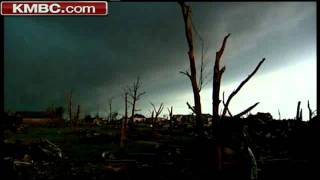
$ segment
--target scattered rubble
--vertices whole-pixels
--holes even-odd
[[[12,133],[7,131],[5,135],[2,161],[4,161],[6,172],[12,175],[8,177],[25,177],[31,179],[58,179],[84,177],[87,179],[104,179],[108,178],[113,179],[122,178],[126,179],[128,175],[139,178],[144,173],[149,173],[150,177],[157,176],[153,179],[170,179],[171,176],[175,178],[181,177],[189,179],[195,179],[200,178],[201,170],[212,166],[208,157],[204,150],[213,151],[212,147],[206,146],[206,143],[201,144],[194,135],[182,134],[182,132],[172,132],[174,136],[165,134],[160,131],[154,132],[150,132],[150,136],[143,135],[138,133],[128,136],[129,142],[137,142],[138,149],[134,152],[130,151],[131,145],[121,151],[105,149],[97,152],[97,159],[86,162],[82,161],[80,156],[79,159],[69,158],[68,151],[64,151],[64,147],[45,138],[42,138],[36,141],[24,142],[12,138]],[[224,166],[229,168],[228,171],[239,164],[238,159],[246,152],[247,154],[248,168],[250,172],[251,179],[259,179],[260,175],[266,176],[264,173],[271,169],[273,164],[291,164],[287,167],[281,166],[283,168],[289,168],[296,164],[307,164],[312,156],[309,154],[317,152],[308,152],[308,148],[311,144],[307,143],[306,139],[310,139],[311,135],[316,133],[317,128],[312,127],[306,122],[297,122],[293,120],[283,121],[271,121],[267,115],[265,119],[242,119],[240,123],[234,126],[245,125],[246,132],[243,136],[248,140],[245,144],[249,144],[247,151],[244,147],[246,147],[239,136],[242,132],[234,133],[233,131],[241,130],[241,128],[230,126],[232,128],[230,137],[226,138],[226,144],[223,150],[225,163]],[[80,142],[102,143],[112,143],[110,136],[115,136],[114,133],[104,133],[96,131],[92,129],[76,129],[74,133],[76,133]],[[210,131],[207,131],[208,142],[212,142],[211,135]],[[204,159],[195,160],[200,157]],[[316,124],[314,119],[312,124]],[[226,135],[230,132],[226,130]],[[207,171],[211,173],[212,169]]]

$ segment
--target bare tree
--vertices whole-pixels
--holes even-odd
[[[212,123],[212,130],[214,134],[214,128],[220,128],[219,122],[220,118],[218,114],[218,110],[220,101],[219,96],[219,92],[221,81],[221,76],[225,70],[225,66],[220,70],[219,66],[219,62],[222,54],[225,46],[226,41],[230,34],[224,38],[224,40],[223,45],[216,55],[216,60],[214,73],[213,86],[213,116],[215,119],[215,123]],[[229,109],[229,105],[232,99],[240,90],[254,75],[258,70],[262,64],[265,60],[265,58],[263,58],[259,63],[252,73],[244,80],[240,83],[240,85],[231,93],[226,102],[224,100],[224,93],[223,96],[223,102],[224,108],[221,117],[223,117],[226,115],[227,111],[231,117],[232,116],[230,111]],[[217,165],[219,170],[221,171],[222,169],[222,145],[219,140],[217,141],[220,142],[216,145],[217,157]],[[246,114],[254,108],[260,103],[258,102],[243,111],[232,117],[237,118],[238,118]],[[219,138],[221,136],[217,134],[216,134]]]
[[[191,8],[183,2],[179,2],[181,7],[184,20],[185,30],[185,34],[187,41],[189,50],[188,52],[190,67],[190,73],[187,71],[181,73],[185,75],[190,79],[193,91],[194,97],[194,106],[191,106],[187,101],[187,105],[196,115],[196,129],[199,134],[203,133],[203,124],[201,120],[201,114],[202,116],[201,107],[200,95],[201,87],[203,84],[203,78],[202,74],[204,69],[201,66],[200,73],[201,71],[199,83],[198,85],[197,78],[195,58],[194,47],[192,35],[193,35],[193,26],[191,18]],[[224,66],[220,69],[220,64],[221,58],[224,52],[226,44],[230,34],[227,34],[224,38],[220,49],[216,52],[216,56],[213,69],[213,82],[212,87],[213,90],[212,95],[212,110],[213,116],[212,131],[214,127],[219,128],[219,122],[220,118],[225,116],[227,112],[231,117],[232,115],[229,109],[229,105],[232,99],[257,71],[265,60],[265,58],[262,59],[252,73],[244,80],[240,84],[231,94],[225,103],[223,96],[223,102],[224,108],[221,117],[219,115],[220,93],[221,78],[226,68]],[[218,141],[216,145],[217,149],[218,159],[218,168],[221,169],[222,165],[221,159],[222,151],[222,144]],[[240,117],[246,114],[254,108],[260,103],[258,102],[241,112],[232,117]],[[200,65],[203,66],[203,60]]]
[[[170,132],[173,128],[173,106],[170,107],[172,108],[167,108],[169,116],[170,124]]]
[[[72,90],[69,90],[71,91],[66,93],[67,105],[67,110],[68,112],[70,125],[73,126],[73,121],[72,106]]]
[[[158,108],[156,108],[156,107],[152,102],[151,104],[155,113],[155,119],[156,117],[157,119],[162,112],[164,107],[162,102]]]
[[[79,123],[80,119],[80,105],[78,104],[76,113],[75,118],[74,122],[75,120],[74,124],[75,123],[76,126],[79,125],[80,121]]]
[[[128,88],[128,94],[130,98],[131,96],[132,101],[127,101],[132,105],[131,116],[131,117],[129,121],[129,126],[131,126],[133,125],[134,115],[137,110],[136,107],[136,102],[140,100],[141,96],[145,94],[145,92],[140,92],[141,84],[140,77],[138,76],[136,80],[132,85],[132,86]]]
[[[302,121],[302,109],[300,108],[301,102],[302,101],[298,101],[297,108],[296,116],[296,120],[301,121]]]
[[[310,121],[313,117],[313,115],[315,111],[312,111],[311,107],[310,106],[309,99],[308,101],[308,105],[307,103],[309,114],[309,119]]]
[[[110,123],[112,120],[112,113],[113,115],[112,108],[112,102],[114,98],[115,97],[111,97],[108,99],[109,111],[109,119],[108,117],[109,121]]]
[[[121,129],[120,136],[120,147],[123,147],[124,145],[124,144],[126,137],[126,132],[127,126],[128,114],[127,116],[128,112],[127,110],[128,108],[128,99],[127,101],[128,96],[128,92],[126,91],[124,92],[125,96],[124,94],[125,104],[125,114],[124,119],[122,119]]]
[[[156,107],[153,103],[149,103],[151,104],[153,108],[152,115],[152,126],[153,128],[155,124],[158,119],[159,116],[162,112],[164,107],[162,102],[158,108],[156,108]]]
[[[149,110],[151,120],[152,130],[154,127],[154,120],[155,122],[154,117],[154,112],[153,108],[150,112]]]
[[[219,122],[222,116],[224,118],[227,112],[231,117],[238,118],[246,114],[254,108],[260,103],[258,102],[241,112],[233,116],[230,111],[229,106],[230,103],[232,99],[240,90],[250,79],[258,70],[262,64],[265,60],[265,58],[262,59],[254,70],[246,79],[242,81],[238,87],[232,92],[226,102],[224,96],[224,92],[223,95],[223,100],[222,102],[224,106],[223,112],[222,113],[220,117],[219,112],[219,105],[221,101],[220,98],[220,92],[221,80],[222,76],[225,71],[225,67],[224,65],[221,69],[220,66],[221,58],[224,52],[227,41],[230,36],[230,34],[229,34],[224,37],[222,44],[220,48],[216,53],[216,57],[215,59],[214,66],[212,90],[212,109],[213,117],[212,128],[212,132],[218,137],[220,137],[219,133],[217,133],[222,131],[220,130],[219,132],[220,124]],[[221,140],[218,140],[216,145],[217,159],[217,165],[219,170],[222,170],[222,145],[220,141]],[[218,132],[215,132],[215,127]]]
[[[278,109],[278,112],[279,120],[281,120],[281,116],[280,109]]]
[[[200,94],[202,83],[203,82],[202,75],[200,75],[200,81],[201,85],[199,87],[197,80],[196,64],[195,60],[195,56],[193,40],[193,27],[191,17],[191,7],[187,5],[183,2],[179,2],[179,3],[181,7],[185,26],[185,33],[188,45],[189,50],[188,51],[189,60],[190,68],[190,74],[188,71],[182,72],[180,72],[184,74],[190,79],[193,91],[194,99],[194,105],[193,110],[196,115],[196,129],[197,133],[202,134],[203,132],[203,124],[201,118],[202,113],[201,106],[201,101]],[[203,68],[201,68],[201,73],[203,70]],[[191,107],[190,105],[189,108]]]

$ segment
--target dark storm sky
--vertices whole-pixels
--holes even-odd
[[[178,72],[188,68],[187,45],[185,37],[181,10],[177,3],[111,3],[109,5],[109,15],[94,17],[61,17],[5,17],[5,110],[43,110],[52,104],[66,106],[65,93],[72,88],[74,92],[74,103],[81,105],[83,114],[90,113],[95,114],[98,110],[104,116],[108,97],[115,97],[113,109],[122,113],[123,106],[122,89],[133,82],[138,75],[142,79],[142,90],[147,92],[138,105],[144,115],[150,108],[149,101],[157,104],[164,103],[166,107],[173,105],[177,113],[187,113],[186,100],[193,104],[191,85],[187,78]],[[291,111],[293,115],[296,104],[285,107],[289,100],[295,103],[299,100],[310,100],[314,107],[316,103],[315,68],[316,60],[316,2],[279,2],[257,3],[249,2],[226,3],[191,3],[194,24],[204,40],[207,72],[211,71],[215,54],[225,34],[232,33],[222,60],[227,69],[222,80],[223,88],[232,88],[225,91],[231,91],[242,79],[246,77],[264,56],[267,60],[254,78],[268,78],[262,82],[249,85],[241,96],[245,96],[249,101],[234,100],[234,110],[242,109],[258,101],[255,97],[250,98],[250,94],[258,93],[262,106],[258,110],[272,112],[276,110],[272,106],[276,100],[270,93],[270,88],[282,89],[281,101],[276,106],[284,111],[284,115],[290,116]],[[308,79],[299,91],[292,91],[296,86],[296,81],[273,83],[271,81],[287,75],[289,79],[302,76],[304,80]],[[201,94],[205,112],[210,112],[210,81]],[[194,34],[197,49],[196,54],[199,62],[201,50],[199,38]],[[297,65],[305,65],[307,71],[297,72],[291,69]],[[293,75],[289,73],[302,73]],[[262,85],[257,88],[258,83]]]

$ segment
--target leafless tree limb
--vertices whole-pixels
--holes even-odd
[[[312,118],[313,113],[312,112],[309,101],[308,99],[308,103],[307,107],[308,105],[309,116],[309,120],[313,119]]]
[[[192,110],[193,113],[195,113],[195,111],[194,107],[192,107],[187,101],[186,103],[187,105],[190,110]]]
[[[202,50],[201,61],[200,70],[199,85],[198,84],[199,88],[199,93],[201,91],[204,86],[204,76],[203,76],[205,69],[204,63],[203,60],[204,62],[203,57],[203,47]]]
[[[260,103],[258,102],[256,103],[245,110],[234,116],[236,118],[238,118],[246,114],[254,108]]]
[[[216,58],[219,62],[221,59],[221,57],[224,51],[227,40],[231,34],[230,33],[226,36],[225,37],[223,41],[222,46],[221,45],[220,49],[216,54]]]
[[[302,115],[301,117],[302,113],[301,111],[303,110],[300,108],[301,102],[302,101],[298,101],[297,108],[296,116],[296,120],[297,120],[301,121],[302,119]]]
[[[164,107],[162,102],[158,108],[156,108],[156,107],[153,103],[149,103],[152,105],[154,113],[155,113],[155,118],[159,118],[158,117],[161,113],[162,112]]]
[[[223,102],[224,107],[226,107],[225,100],[225,95],[224,97],[225,92],[223,92],[223,99],[222,104]],[[230,111],[228,107],[227,110],[227,111],[230,117],[234,117],[233,116]]]
[[[226,105],[223,111],[222,116],[225,116],[226,112],[230,102],[232,99],[240,90],[254,75],[258,70],[262,64],[265,60],[265,58],[263,58],[258,64],[252,73],[248,75],[248,77],[240,83],[240,84],[230,95],[227,100]]]
[[[186,75],[190,80],[191,78],[191,76],[188,71],[182,72],[184,71],[180,71],[180,73]]]

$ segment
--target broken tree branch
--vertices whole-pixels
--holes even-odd
[[[300,110],[301,108],[300,109],[301,101],[298,101],[297,108],[296,116],[296,120],[301,121],[299,120],[303,120],[302,119],[300,115],[302,114],[301,111],[303,110]]]
[[[186,103],[187,105],[190,110],[192,110],[193,113],[195,113],[195,109],[187,102]]]
[[[151,104],[153,108],[153,112],[155,113],[155,118],[157,119],[159,115],[160,115],[163,110],[164,107],[162,102],[159,107],[158,106],[158,110],[156,107],[153,103],[149,103]]]
[[[247,78],[241,82],[239,86],[231,93],[227,100],[226,105],[223,111],[222,116],[225,116],[227,109],[232,99],[240,90],[254,75],[258,70],[262,64],[265,60],[265,58],[263,58],[259,63],[251,74],[249,74]]]
[[[204,68],[203,57],[203,48],[202,50],[201,61],[200,70],[199,85],[198,84],[199,88],[199,93],[201,91],[203,87],[204,79],[203,75],[205,67]]]
[[[308,99],[308,103],[307,107],[308,105],[309,115],[309,120],[313,119],[312,118],[312,113],[313,115],[310,105],[309,101]]]
[[[223,102],[224,107],[226,107],[225,100],[224,96],[225,98],[224,93],[226,92],[223,92],[223,99],[222,104]],[[230,117],[234,117],[233,116],[230,111],[228,107],[227,110],[227,111]]]
[[[254,108],[260,103],[258,102],[256,103],[245,110],[234,116],[235,118],[239,118],[244,115],[246,114]]]
[[[182,72],[184,71],[180,71],[180,73],[185,75],[189,78],[191,79],[191,76],[188,71]]]
[[[220,61],[221,59],[221,57],[224,51],[227,40],[231,34],[229,33],[226,37],[225,35],[221,48],[220,49],[216,54],[216,59]]]

